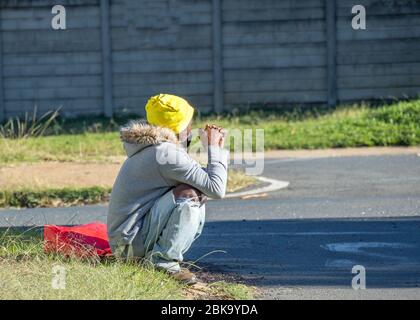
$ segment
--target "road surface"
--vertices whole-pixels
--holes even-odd
[[[240,199],[229,199],[209,202],[207,206],[207,224],[202,235],[185,258],[193,261],[211,252],[199,262],[211,271],[240,275],[242,280],[261,288],[262,298],[275,299],[387,299],[407,298],[420,299],[420,157],[416,155],[355,157],[309,159],[271,159],[266,161],[263,176],[291,182],[289,188],[270,193],[267,197],[244,200]],[[0,211],[0,226],[13,225],[17,226],[49,223],[62,224],[75,224],[98,220],[105,221],[106,206],[87,206],[89,207],[57,209],[5,210]],[[361,265],[366,271],[366,289],[356,290],[352,289],[352,267]]]

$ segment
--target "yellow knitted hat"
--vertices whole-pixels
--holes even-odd
[[[194,112],[194,108],[184,99],[174,95],[164,94],[160,94],[150,98],[145,107],[146,111],[147,121],[152,125],[169,128],[173,130],[177,134],[185,130],[193,117]]]

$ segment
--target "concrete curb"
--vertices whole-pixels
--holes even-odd
[[[287,187],[290,183],[288,181],[284,181],[262,177],[255,177],[260,181],[265,183],[269,183],[269,185],[267,186],[262,187],[246,191],[240,192],[236,192],[228,194],[226,194],[225,198],[233,198],[247,196],[255,195],[270,192],[276,191]]]

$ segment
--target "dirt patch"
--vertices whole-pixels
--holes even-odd
[[[184,291],[187,299],[214,300],[232,300],[233,296],[223,289],[223,285],[228,286],[228,283],[237,285],[235,286],[246,285],[244,280],[240,275],[232,274],[228,274],[212,270],[211,272],[205,269],[195,272],[198,277],[200,281],[196,284],[192,286],[186,288]],[[253,298],[258,298],[261,294],[260,290],[253,286],[247,285],[247,290],[251,290]]]
[[[232,297],[222,292],[217,292],[209,285],[203,282],[198,282],[198,283],[184,289],[184,293],[186,297],[187,300],[232,300]]]
[[[69,188],[96,187],[111,188],[115,180],[124,159],[119,162],[105,163],[89,163],[67,162],[46,162],[27,164],[12,165],[0,167],[0,191],[5,190],[19,190],[23,189],[32,190],[37,190]],[[230,170],[228,177],[228,184],[227,188],[228,192],[234,192],[258,183],[254,178],[236,170]]]
[[[108,187],[112,186],[121,166],[120,163],[103,164],[87,163],[53,162],[38,163],[10,166],[0,168],[0,190],[27,188],[31,189],[50,188],[77,187],[84,187],[95,186]]]

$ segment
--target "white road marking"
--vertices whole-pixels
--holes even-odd
[[[372,252],[368,252],[364,249],[375,249],[379,248],[394,249],[401,249],[414,248],[415,246],[411,244],[403,243],[379,242],[345,242],[341,243],[332,243],[320,246],[322,248],[332,252],[346,253],[350,254],[361,255],[394,260],[406,261],[408,259],[406,257],[390,255]]]
[[[369,248],[384,248],[399,249],[410,248],[414,246],[409,244],[403,243],[399,243],[377,242],[344,242],[342,243],[333,243],[322,245],[323,248],[333,252],[358,253],[365,253],[362,249]]]

